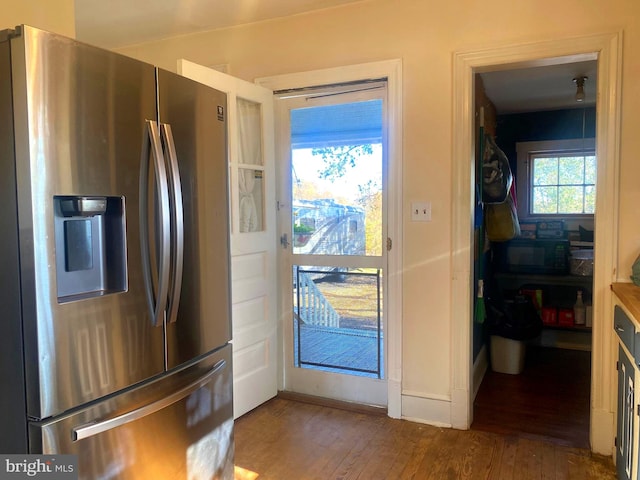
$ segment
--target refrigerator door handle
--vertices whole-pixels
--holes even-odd
[[[159,400],[129,412],[107,420],[80,425],[73,428],[71,432],[72,440],[75,442],[97,435],[135,421],[155,413],[183,399],[205,385],[226,366],[226,361],[223,359],[217,362],[210,371],[198,379],[181,389]]]
[[[159,326],[163,325],[168,296],[170,256],[169,251],[170,242],[169,197],[166,171],[160,136],[155,122],[151,120],[146,120],[146,128],[144,133],[139,182],[139,207],[142,266],[146,295],[153,326]],[[149,163],[150,152],[153,159],[154,166],[155,188],[157,192],[158,213],[154,221],[154,240],[157,239],[156,252],[151,249],[149,226],[149,216],[151,212],[149,206]],[[158,288],[154,299],[154,286]],[[159,225],[155,222],[159,220]]]
[[[182,285],[182,278],[184,258],[184,218],[181,182],[174,139],[170,125],[161,123],[160,126],[161,137],[166,157],[166,161],[169,173],[169,183],[172,200],[172,214],[171,216],[173,224],[171,239],[172,251],[171,257],[172,265],[172,274],[171,289],[168,308],[168,321],[171,323],[176,323]]]

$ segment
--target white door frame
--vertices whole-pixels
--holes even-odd
[[[388,253],[387,278],[389,299],[385,299],[388,309],[387,330],[385,334],[387,345],[387,356],[386,373],[388,393],[388,416],[395,418],[401,418],[402,350],[402,163],[402,65],[401,60],[385,61],[263,78],[257,79],[257,83],[273,91],[380,78],[387,78],[388,100],[388,183],[388,221],[387,226],[388,236],[392,239],[393,247]],[[281,310],[278,315],[279,321],[279,338],[282,339],[282,319],[288,316]],[[280,345],[279,354],[283,357],[284,348]],[[280,310],[285,308],[281,301]]]
[[[612,301],[610,285],[616,278],[617,252],[619,146],[621,101],[622,31],[602,34],[519,45],[461,52],[454,55],[453,108],[453,154],[452,289],[451,309],[452,315],[452,392],[451,419],[453,428],[468,429],[472,421],[474,388],[472,383],[473,363],[472,353],[473,259],[473,206],[475,149],[474,144],[474,74],[481,72],[597,59],[598,67],[596,127],[598,170],[598,188],[596,204],[595,235],[594,307],[593,326],[590,439],[592,451],[610,456],[613,449],[614,428],[613,411],[615,407],[613,370]]]

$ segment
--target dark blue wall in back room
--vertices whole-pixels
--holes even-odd
[[[581,108],[499,115],[497,116],[496,143],[508,157],[513,173],[517,174],[517,162],[516,143],[520,142],[591,138],[595,138],[595,126],[596,110],[594,106]]]

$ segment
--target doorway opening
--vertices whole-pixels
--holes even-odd
[[[488,221],[496,205],[486,193],[485,176],[478,174],[479,210],[476,216],[476,284],[482,283],[486,318],[475,318],[473,326],[473,356],[488,355],[489,366],[475,399],[473,429],[537,436],[581,448],[589,448],[589,410],[592,331],[593,265],[584,264],[574,270],[572,258],[593,252],[597,160],[595,154],[595,93],[597,86],[597,61],[591,60],[476,74],[475,92],[477,115],[482,117],[477,135],[478,144],[495,145],[509,164],[512,189],[506,194],[517,206],[515,222],[521,230],[501,239]],[[589,97],[576,101],[572,78],[590,77]],[[479,151],[475,172],[486,172],[496,157]],[[578,299],[583,300],[582,311],[590,314],[574,317],[574,306]],[[509,95],[505,94],[505,84],[526,86]],[[545,250],[554,258],[546,258]]]
[[[593,235],[596,186],[595,123],[596,60],[476,74],[475,91],[477,114],[483,115],[480,143],[489,136],[509,161],[514,187],[509,194],[517,206],[517,223],[520,229],[511,240],[492,237],[487,224],[490,207],[479,199],[480,207],[476,220],[476,282],[482,282],[487,318],[476,318],[473,325],[473,356],[487,354],[489,365],[474,403],[473,429],[540,436],[582,448],[589,447],[589,409],[591,362],[591,313],[588,320],[572,318],[577,297],[584,298],[590,314],[593,294],[592,271],[569,269],[573,256],[594,251]],[[588,99],[575,102],[572,78],[588,75],[591,79]],[[503,85],[530,82],[521,95],[504,95]],[[547,263],[536,255],[545,248],[556,248],[556,261]],[[516,306],[526,301],[531,303],[532,321]],[[476,157],[476,173],[482,170],[484,151]]]
[[[469,428],[473,419],[473,402],[488,364],[485,356],[484,362],[473,358],[472,331],[473,308],[476,300],[473,282],[473,236],[470,228],[473,224],[474,200],[474,180],[473,161],[475,157],[473,125],[474,75],[485,71],[596,60],[598,74],[596,127],[598,142],[596,146],[598,189],[596,204],[597,211],[608,213],[598,217],[594,232],[596,262],[593,277],[593,332],[591,349],[590,442],[592,452],[610,455],[612,450],[615,401],[610,385],[614,382],[610,366],[610,346],[613,340],[611,325],[613,314],[612,297],[610,286],[616,263],[617,228],[617,174],[619,166],[618,142],[620,127],[620,92],[622,38],[620,32],[609,33],[474,51],[456,53],[454,61],[454,128],[456,132],[453,147],[456,202],[454,206],[453,233],[453,269],[455,273],[452,284],[452,344],[454,348],[452,390],[452,426],[464,429]]]
[[[292,208],[286,235],[292,239],[289,259],[293,268],[292,283],[293,339],[293,367],[382,379],[384,358],[384,303],[386,250],[382,248],[386,222],[384,161],[386,153],[384,128],[386,84],[383,80],[345,86],[308,89],[282,101],[289,109],[291,147],[290,183],[289,188]]]
[[[386,406],[389,417],[401,417],[402,286],[402,135],[402,64],[399,59],[257,79],[257,83],[274,91],[276,119],[276,148],[278,159],[278,201],[280,301],[281,365],[284,374],[279,383],[279,390],[363,404]],[[302,120],[305,113],[331,113],[332,108],[340,110],[350,104],[354,114],[366,107],[371,114],[361,118],[368,126],[353,133],[357,142],[343,142],[338,138],[329,139],[326,145],[305,145],[316,150],[316,160],[322,160],[323,154],[336,154],[322,149],[349,145],[362,147],[353,166],[348,150],[343,158],[348,169],[357,168],[360,161],[378,164],[381,189],[359,175],[345,187],[362,199],[368,192],[375,201],[369,203],[382,207],[382,222],[366,222],[380,225],[377,232],[370,232],[365,225],[363,246],[361,217],[368,218],[367,205],[349,205],[332,193],[325,203],[305,212],[305,199],[294,196],[295,177],[303,173],[292,168],[295,147],[305,149],[304,138],[293,138],[292,120]],[[337,355],[327,359],[305,356],[305,338],[297,339],[302,348],[296,360],[297,316],[312,315],[303,320],[305,329],[313,330],[309,324],[321,318],[320,312],[328,304],[338,313],[339,322],[367,341],[371,361],[364,365],[350,364],[348,374],[341,367],[346,366]],[[309,214],[312,209],[318,214],[325,210],[341,211],[332,223],[342,226],[327,235],[328,242],[312,239],[312,233],[330,233],[331,225],[323,223],[322,215]],[[304,297],[310,278],[328,301],[319,308],[309,309],[306,304],[313,295]],[[363,292],[355,302],[347,298],[330,298],[333,292],[343,293],[355,286]],[[338,124],[326,121],[320,123],[327,131]],[[377,143],[381,145],[381,160],[376,158]],[[304,279],[294,282],[301,272]],[[341,161],[328,163],[341,166]],[[350,288],[338,287],[349,283]]]
[[[382,79],[276,93],[280,107],[285,113],[282,117],[289,141],[288,161],[281,182],[283,195],[291,204],[290,215],[281,218],[283,235],[281,258],[292,274],[283,280],[282,291],[291,286],[286,295],[290,320],[284,328],[291,333],[285,344],[286,355],[293,360],[284,365],[293,392],[306,393],[317,385],[347,385],[355,376],[359,383],[360,395],[366,395],[373,404],[386,405],[387,387],[384,376],[385,326],[385,306],[383,300],[386,287],[387,251],[385,246],[386,230],[386,113],[387,83]],[[316,392],[321,396],[331,398],[335,387],[322,387]],[[340,395],[351,395],[346,388]]]

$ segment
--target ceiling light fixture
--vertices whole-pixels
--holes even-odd
[[[575,101],[578,102],[583,102],[585,99],[584,85],[585,81],[589,78],[586,76],[580,76],[573,78],[573,80],[574,84],[575,82],[577,89],[576,87]]]

